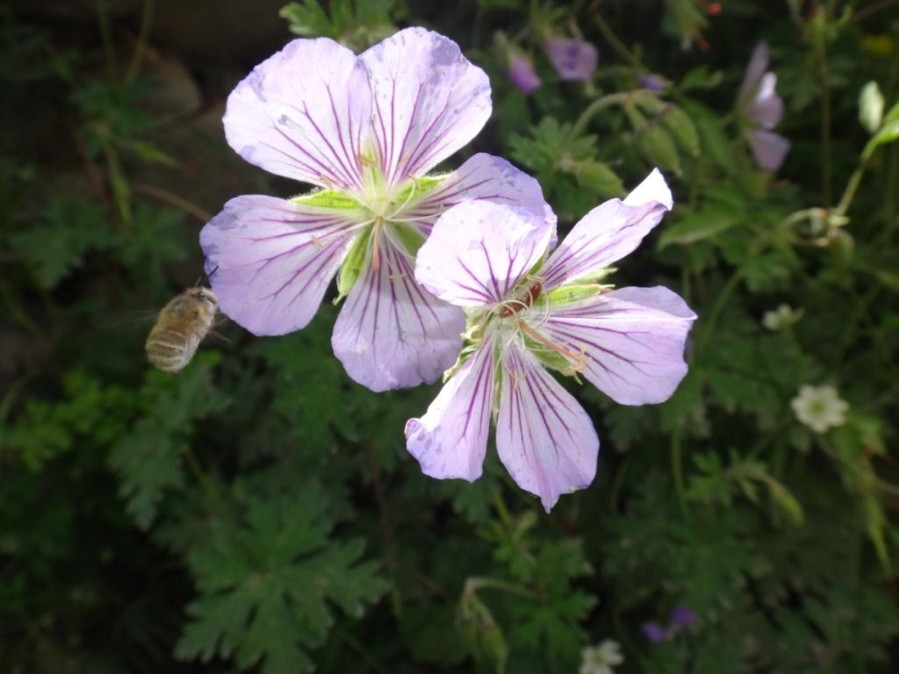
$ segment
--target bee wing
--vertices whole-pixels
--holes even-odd
[[[89,323],[93,328],[103,330],[117,330],[142,328],[146,328],[154,322],[159,314],[159,309],[138,309],[135,310],[112,312],[90,320]]]

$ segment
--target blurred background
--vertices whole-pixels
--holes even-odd
[[[899,2],[884,0],[587,1],[465,0],[460,2],[223,0],[6,0],[0,14],[0,673],[62,674],[262,672],[407,673],[890,673],[899,668],[897,419],[899,415],[899,75]],[[242,194],[296,195],[309,189],[246,164],[225,142],[221,122],[228,93],[256,65],[294,38],[328,36],[360,52],[402,27],[423,25],[452,38],[491,78],[494,112],[486,128],[446,168],[481,150],[505,157],[537,178],[559,218],[560,234],[604,199],[622,196],[658,165],[675,191],[675,209],[611,279],[619,286],[665,285],[681,294],[699,316],[688,345],[689,374],[671,400],[658,406],[620,407],[588,385],[565,382],[595,420],[602,444],[597,478],[587,490],[563,497],[550,514],[511,481],[490,447],[484,476],[474,484],[426,478],[404,447],[403,424],[426,410],[440,385],[375,395],[350,380],[329,350],[336,309],[326,301],[309,328],[280,338],[257,338],[223,319],[188,368],[173,376],[148,366],[143,345],[157,310],[203,274],[198,231],[230,198]],[[769,61],[745,81],[747,63],[764,40]],[[759,99],[782,99],[783,114],[759,115]],[[776,91],[762,90],[763,72],[776,75]]]

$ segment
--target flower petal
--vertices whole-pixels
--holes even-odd
[[[764,75],[761,81],[758,95],[754,99],[747,107],[745,113],[746,117],[764,129],[772,129],[782,120],[784,109],[783,100],[775,93],[776,75],[770,72]]]
[[[439,186],[429,193],[420,201],[403,213],[403,217],[414,221],[424,235],[429,235],[435,220],[449,208],[465,200],[480,199],[521,207],[533,211],[555,230],[556,216],[545,200],[539,183],[533,178],[502,158],[478,152],[455,171],[446,176]]]
[[[696,315],[679,296],[664,287],[644,288],[629,287],[602,294],[585,301],[554,307],[540,329],[554,342],[575,353],[582,352],[586,357],[586,368],[583,374],[588,380],[618,403],[632,405],[662,402],[670,397],[688,370],[683,357],[686,337]]]
[[[366,51],[359,58],[367,72],[373,96],[373,128],[382,169],[389,183],[399,184],[409,177],[422,175],[469,142],[483,127],[492,112],[489,81],[484,71],[469,62],[454,42],[436,33],[415,27],[402,30]]]
[[[437,221],[428,240],[424,243],[418,253],[415,271],[416,278],[434,295],[455,305],[466,307],[484,306],[498,303],[506,299],[528,271],[541,259],[554,232],[554,227],[528,209],[484,200],[464,201],[448,210]]]
[[[332,338],[334,353],[354,380],[374,391],[381,391],[433,382],[454,363],[461,347],[461,334],[465,328],[465,316],[461,310],[429,295],[414,279],[412,261],[389,244],[380,247],[378,271],[369,264],[350,292],[336,322]]]
[[[654,170],[624,201],[612,199],[595,208],[576,224],[569,234],[552,254],[543,270],[544,288],[554,288],[566,282],[595,273],[632,252],[672,206],[672,197],[669,189],[658,169]]]
[[[472,482],[480,477],[488,439],[494,382],[493,343],[489,341],[483,344],[444,386],[423,417],[408,420],[405,430],[408,450],[419,462],[424,473],[435,478],[461,478]]]
[[[347,188],[361,185],[362,166],[360,157],[364,138],[368,133],[371,104],[371,95],[364,77],[357,72],[355,55],[348,49],[329,39],[296,39],[254,69],[230,94],[223,122],[228,142],[245,160],[275,174],[321,186]]]
[[[542,82],[539,76],[536,72],[532,63],[525,55],[518,53],[513,53],[509,58],[509,62],[507,68],[507,73],[512,83],[523,93],[527,95],[541,86]]]
[[[354,235],[346,229],[352,225],[345,212],[313,208],[269,196],[245,195],[228,201],[222,212],[205,225],[200,234],[200,243],[207,258],[205,267],[223,312],[255,335],[280,335],[302,328],[312,319],[331,280],[345,255]]]
[[[531,354],[522,349],[511,347],[506,352],[501,387],[500,408],[497,422],[496,439],[500,458],[515,482],[522,488],[538,496],[548,512],[561,495],[588,486],[595,476],[599,446],[599,440],[591,420],[577,401],[536,362]]]
[[[742,107],[748,104],[757,94],[760,82],[764,74],[768,67],[769,59],[769,49],[767,43],[761,42],[755,47],[740,87],[737,99],[737,108]]]
[[[750,146],[755,163],[764,171],[776,172],[782,165],[790,148],[790,141],[781,135],[761,129],[757,129],[750,132],[749,137]]]
[[[592,44],[581,39],[552,37],[545,40],[544,47],[548,58],[561,79],[567,81],[590,81],[597,67],[598,59],[598,49]]]

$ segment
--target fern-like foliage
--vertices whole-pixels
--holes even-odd
[[[360,540],[337,540],[330,537],[335,522],[329,512],[326,492],[316,484],[299,485],[290,495],[267,499],[251,495],[239,515],[212,518],[207,536],[188,554],[188,565],[196,580],[199,597],[186,608],[191,620],[175,650],[178,658],[208,660],[215,656],[232,657],[242,670],[260,663],[263,674],[293,674],[314,669],[308,650],[323,643],[334,621],[329,602],[355,618],[361,616],[366,605],[375,601],[386,589],[374,562],[359,562],[365,544]]]

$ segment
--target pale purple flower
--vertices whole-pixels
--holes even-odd
[[[496,420],[496,443],[500,459],[518,485],[539,497],[548,511],[561,495],[589,485],[595,475],[599,441],[590,417],[574,398],[546,371],[547,367],[568,375],[581,375],[619,403],[631,405],[662,402],[670,397],[688,369],[683,357],[686,336],[695,315],[679,296],[662,287],[610,289],[600,283],[609,265],[633,251],[672,205],[671,193],[657,169],[623,201],[613,198],[588,213],[554,251],[555,217],[546,209],[473,200],[451,208],[440,217],[418,255],[415,276],[432,294],[467,311],[466,345],[447,382],[422,418],[408,420],[406,427],[407,448],[428,476],[476,480],[481,474],[492,417]]]
[[[440,213],[447,207],[469,198],[543,202],[539,186],[504,160],[479,153],[453,173],[430,177],[426,173],[474,138],[491,114],[490,85],[485,73],[465,59],[454,41],[420,28],[409,28],[394,35],[358,56],[331,39],[296,39],[254,69],[229,96],[224,122],[227,141],[245,160],[276,174],[319,186],[319,190],[290,199],[254,195],[236,197],[204,227],[200,237],[212,283],[223,312],[256,335],[278,335],[304,328],[314,316],[330,283],[338,269],[338,292],[347,298],[335,325],[331,346],[351,377],[375,391],[432,382],[456,359],[466,318],[461,310],[428,294],[414,279],[414,256]]]
[[[594,45],[581,39],[554,37],[549,37],[544,40],[544,48],[552,65],[562,80],[571,81],[587,81],[591,80],[596,69],[598,61],[598,50]]]
[[[738,94],[736,106],[737,119],[742,131],[747,138],[756,164],[764,171],[773,172],[780,168],[790,148],[790,141],[782,136],[771,131],[782,120],[784,109],[783,101],[775,92],[777,78],[775,73],[768,71],[769,53],[768,45],[762,41],[755,48],[745,74]]]
[[[509,78],[516,87],[525,94],[529,94],[536,89],[541,86],[542,82],[535,70],[533,65],[529,58],[514,50],[508,57],[508,74]]]

